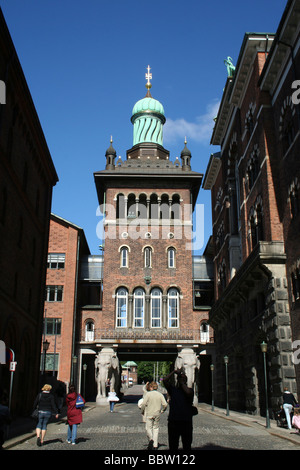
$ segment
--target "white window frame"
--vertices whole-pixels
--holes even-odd
[[[128,247],[124,246],[123,245],[120,249],[120,267],[126,267],[127,269],[129,262],[128,264],[129,258],[129,251]]]
[[[168,292],[168,298],[167,296],[168,304],[168,328],[178,328],[179,326],[179,293],[177,289],[175,288],[171,288]]]
[[[176,266],[176,251],[174,247],[169,247],[167,252],[168,256],[168,268],[175,268]]]
[[[151,304],[150,308],[151,314],[151,328],[161,328],[162,322],[162,293],[160,289],[156,288],[153,288],[151,292]],[[156,309],[158,309],[159,316],[153,315]],[[154,294],[159,293],[159,296]],[[155,325],[154,322],[158,322]]]
[[[94,322],[90,320],[91,321],[87,321],[85,325],[85,341],[89,342],[94,341],[95,335],[95,327]]]
[[[116,327],[119,328],[125,328],[127,327],[128,305],[128,291],[124,288],[119,288],[116,293]],[[123,313],[122,311],[123,308]]]
[[[152,255],[153,251],[152,247],[148,246],[147,245],[144,249],[144,267],[147,268],[152,268]]]
[[[134,292],[134,300],[133,305],[134,317],[133,322],[134,320],[134,328],[143,328],[144,326],[144,320],[145,298],[145,293],[143,289],[141,288],[137,288]]]
[[[46,288],[46,296],[45,301],[50,302],[63,302],[63,296],[64,288],[63,286],[53,285],[47,285]],[[55,297],[51,298],[53,294],[54,296]]]
[[[200,326],[200,342],[203,343],[208,343],[209,341],[209,324],[205,321],[203,321]],[[206,330],[206,331],[203,330],[204,326]]]
[[[65,253],[48,253],[47,266],[48,269],[64,269],[65,267]]]

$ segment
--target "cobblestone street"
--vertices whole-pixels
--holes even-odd
[[[125,451],[127,456],[132,451],[146,451],[148,442],[142,417],[137,406],[137,401],[142,392],[141,386],[135,386],[127,391],[124,402],[117,404],[113,413],[109,412],[108,406],[98,406],[93,403],[88,404],[84,412],[83,421],[78,430],[78,439],[75,447],[66,442],[67,428],[65,420],[49,423],[44,445],[38,448],[33,434],[23,441],[9,448],[13,450],[36,450],[40,451],[49,450],[102,450],[104,457],[110,458],[112,451]],[[274,433],[266,430],[264,420],[260,418],[256,420],[252,418],[238,419],[239,413],[225,419],[224,409],[220,415],[211,412],[209,405],[199,405],[199,414],[193,418],[194,427],[192,452],[197,455],[199,450],[300,450],[300,437],[295,431],[281,430],[282,438],[276,435],[276,423],[272,422],[271,426]],[[168,409],[161,417],[160,425],[158,454],[168,450],[167,420],[168,414]]]

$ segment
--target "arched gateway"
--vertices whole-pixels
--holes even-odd
[[[148,67],[146,96],[134,105],[131,120],[133,124],[133,147],[128,150],[126,160],[116,159],[116,152],[111,141],[106,153],[106,168],[94,174],[100,210],[103,215],[103,231],[100,235],[103,239],[101,309],[82,311],[82,334],[79,353],[81,362],[94,361],[97,386],[97,402],[101,404],[103,396],[100,372],[107,367],[109,361],[123,360],[176,361],[186,368],[191,376],[189,368],[193,368],[193,383],[199,379],[201,364],[208,370],[206,360],[211,361],[212,345],[211,338],[201,339],[201,324],[208,319],[209,301],[205,308],[196,306],[195,295],[195,270],[193,252],[193,245],[203,228],[197,220],[197,230],[194,234],[192,219],[203,175],[191,170],[191,152],[185,146],[181,153],[181,164],[178,158],[172,163],[168,150],[163,147],[164,108],[150,93],[152,75]],[[201,296],[201,278],[196,295]]]

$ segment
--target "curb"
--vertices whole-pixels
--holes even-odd
[[[231,415],[227,416],[221,413],[226,410],[221,409],[218,411],[213,411],[204,407],[200,405],[198,409],[205,412],[227,420],[241,424],[245,426],[252,427],[263,426],[266,432],[272,435],[289,441],[295,444],[300,445],[300,434],[295,438],[289,435],[286,435],[285,432],[289,432],[290,430],[284,428],[280,428],[276,431],[277,428],[274,429],[266,427],[265,423],[263,423],[262,418],[252,416],[252,419],[256,419],[256,421],[250,423],[251,415],[244,417],[242,414],[237,416],[233,416]]]

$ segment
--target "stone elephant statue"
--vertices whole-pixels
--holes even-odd
[[[120,367],[119,360],[116,354],[113,349],[109,348],[104,348],[96,355],[95,362],[95,378],[97,385],[97,393],[96,402],[101,403],[107,404],[106,397],[106,384],[108,379],[110,379],[110,391],[113,389],[118,394],[120,390]]]
[[[194,392],[194,403],[197,402],[197,393],[199,377],[200,366],[200,362],[196,354],[192,349],[186,348],[179,352],[175,362],[174,368],[184,370],[187,377],[187,385],[189,388],[193,388]]]

